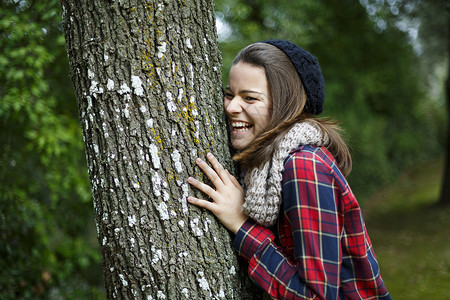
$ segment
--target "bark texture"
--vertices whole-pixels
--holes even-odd
[[[189,175],[203,176],[193,162],[197,156],[202,157],[211,150],[227,167],[231,167],[224,119],[221,87],[221,59],[216,36],[213,1],[61,0],[68,55],[71,67],[71,74],[77,96],[95,207],[97,229],[102,252],[107,297],[123,299],[259,299],[231,246],[231,237],[209,212],[200,210],[185,203],[190,187],[185,181]]]
[[[447,117],[447,136],[445,157],[443,178],[439,202],[440,205],[450,205],[450,63],[448,63],[447,78],[445,84],[446,99]],[[450,60],[450,17],[448,17],[446,27],[447,25],[447,56],[449,62]],[[450,4],[448,4],[446,8],[447,16],[450,16]]]

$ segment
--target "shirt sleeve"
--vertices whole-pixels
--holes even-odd
[[[290,260],[279,245],[274,244],[275,237],[271,230],[248,219],[238,232],[234,241],[234,246],[241,256],[249,262],[249,274],[252,279],[271,296],[278,299],[338,299],[339,277],[341,256],[340,247],[341,220],[336,203],[337,188],[330,168],[311,153],[304,154],[300,152],[286,159],[282,183],[284,211],[291,225],[294,248],[294,258]]]

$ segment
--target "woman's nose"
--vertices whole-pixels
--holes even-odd
[[[238,98],[236,97],[232,98],[234,99],[229,99],[225,98],[225,111],[229,114],[234,114],[239,113],[242,111],[242,107],[240,102]]]

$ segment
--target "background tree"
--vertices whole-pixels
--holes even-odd
[[[230,157],[224,119],[221,86],[221,61],[215,30],[213,3],[209,1],[122,1],[107,3],[101,0],[71,1],[62,0],[64,25],[72,77],[77,97],[95,206],[96,221],[102,253],[107,298],[136,299],[236,299],[256,297],[247,278],[246,269],[239,266],[236,253],[232,251],[230,233],[208,212],[187,206],[186,199],[190,192],[186,180],[191,175],[201,176],[194,162],[197,156],[203,157],[210,150],[230,169]]]
[[[434,140],[439,142],[440,146],[446,146],[446,157],[444,165],[444,174],[439,203],[447,206],[450,202],[450,146],[449,142],[450,124],[450,105],[449,84],[450,24],[450,4],[446,1],[437,0],[381,1],[366,0],[361,2],[375,24],[375,28],[379,31],[386,31],[386,28],[397,28],[407,34],[411,46],[414,50],[419,63],[417,70],[417,85],[424,91],[417,106],[424,115],[432,116],[440,121],[436,122],[428,122],[428,126],[437,126],[432,132],[434,134]],[[432,142],[431,138],[426,140],[427,144]],[[446,121],[448,126],[442,126]]]
[[[418,37],[421,48],[422,64],[423,74],[427,74],[424,81],[432,97],[438,98],[442,108],[447,112],[446,117],[447,121],[446,132],[442,131],[439,137],[446,142],[446,153],[442,186],[439,203],[443,205],[450,205],[450,62],[450,2],[446,1],[433,0],[425,1],[418,1],[413,12],[421,22],[418,31]]]

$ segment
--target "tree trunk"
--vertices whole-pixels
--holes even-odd
[[[447,111],[447,140],[445,157],[444,170],[441,191],[439,202],[440,205],[450,205],[450,17],[448,17],[450,13],[450,4],[447,4],[446,8],[447,20],[447,58],[448,56],[447,78],[445,84],[446,99]]]
[[[193,163],[197,156],[203,157],[210,150],[230,169],[231,164],[224,119],[221,87],[221,59],[216,36],[213,1],[61,0],[67,48],[73,81],[77,98],[94,201],[99,242],[101,246],[107,298],[127,299],[258,299],[241,264],[232,248],[230,235],[210,213],[186,204],[186,198],[190,190],[186,180],[189,175],[203,176]]]

